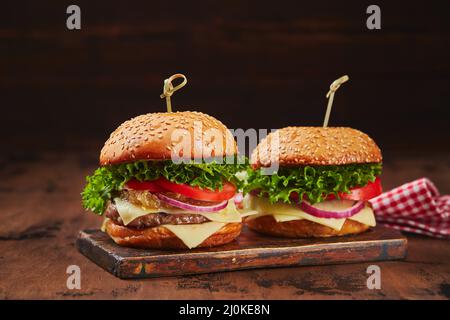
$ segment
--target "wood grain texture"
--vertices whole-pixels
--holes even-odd
[[[207,273],[248,269],[277,267],[321,265],[403,259],[406,255],[407,245],[407,239],[397,231],[381,227],[377,227],[365,233],[355,236],[336,237],[325,239],[285,239],[261,236],[245,228],[237,240],[224,246],[186,251],[176,251],[142,250],[117,246],[105,233],[95,229],[81,231],[76,242],[78,250],[98,265],[120,278],[152,278],[156,277]]]

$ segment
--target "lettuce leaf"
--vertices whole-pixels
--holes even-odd
[[[214,190],[221,190],[225,181],[229,181],[237,185],[238,189],[242,188],[242,181],[236,177],[236,173],[247,169],[247,164],[237,164],[201,163],[185,163],[177,164],[170,161],[135,161],[137,162],[108,166],[100,167],[90,176],[86,177],[86,186],[81,194],[83,207],[96,213],[102,215],[105,209],[107,201],[113,197],[114,193],[121,189],[126,182],[134,178],[140,181],[149,181],[164,177],[173,182],[187,184],[205,189]]]
[[[291,193],[298,193],[300,201],[305,196],[313,204],[324,200],[327,194],[333,194],[338,198],[338,192],[342,192],[349,193],[351,188],[359,186],[360,187],[367,185],[369,181],[373,182],[377,176],[381,175],[382,167],[382,163],[371,163],[367,164],[356,164],[336,166],[313,166],[291,167],[283,167],[279,169],[277,173],[270,175],[263,175],[260,170],[254,170],[248,169],[246,183],[243,189],[245,194],[253,190],[262,191],[258,194],[268,196],[270,202],[273,203],[280,201],[287,203],[293,203],[295,200],[290,199]]]

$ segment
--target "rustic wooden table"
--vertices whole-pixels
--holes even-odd
[[[2,205],[0,231],[0,299],[29,298],[58,299],[186,299],[404,299],[450,299],[450,241],[408,235],[409,245],[408,258],[404,261],[380,262],[382,286],[380,290],[369,290],[366,286],[368,263],[306,267],[252,270],[191,276],[126,281],[116,278],[87,259],[76,250],[74,243],[79,230],[98,226],[101,219],[81,209],[79,193],[84,183],[84,177],[95,168],[94,150],[79,152],[20,152],[0,157],[0,201]],[[422,176],[429,176],[444,193],[450,193],[450,154],[391,158],[385,161],[383,180],[386,189]],[[69,290],[66,285],[67,275],[66,270],[69,265],[78,265],[81,269],[81,290]]]

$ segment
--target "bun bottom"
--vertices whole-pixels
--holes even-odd
[[[129,228],[116,224],[112,220],[107,220],[104,225],[105,231],[113,240],[117,244],[121,246],[141,248],[160,249],[188,249],[188,247],[173,233],[168,229],[161,226],[139,230]],[[222,245],[230,242],[239,236],[242,227],[242,223],[228,223],[218,231],[206,239],[199,245],[196,247],[213,247]]]
[[[346,219],[346,220],[342,228],[338,231],[329,227],[313,222],[306,220],[296,220],[284,222],[277,222],[272,215],[267,215],[252,219],[246,218],[245,223],[248,227],[250,229],[263,234],[279,237],[296,238],[321,237],[341,236],[345,235],[362,233],[370,228],[368,226],[353,220]]]

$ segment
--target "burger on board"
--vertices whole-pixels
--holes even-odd
[[[251,157],[252,169],[248,171],[247,181],[244,190],[247,194],[241,204],[248,212],[244,222],[250,229],[265,234],[283,237],[327,237],[361,233],[376,225],[373,211],[368,200],[381,194],[382,190],[379,176],[382,168],[382,156],[379,148],[369,136],[360,131],[345,127],[287,127],[269,134],[254,150]],[[264,174],[264,168],[273,167],[275,163],[279,168],[275,174]]]
[[[100,153],[100,166],[91,176],[87,177],[87,185],[82,193],[83,207],[105,217],[102,229],[118,244],[124,246],[147,248],[180,249],[217,246],[233,241],[241,232],[241,217],[234,204],[233,200],[240,182],[235,174],[242,169],[240,165],[210,160],[237,157],[237,147],[231,132],[218,120],[202,112],[186,112],[152,113],[139,116],[125,122],[112,133]],[[187,144],[177,150],[178,140],[174,141],[174,137],[183,138]],[[204,138],[204,134],[211,131],[220,136],[208,140]],[[172,161],[173,155],[184,161]]]

